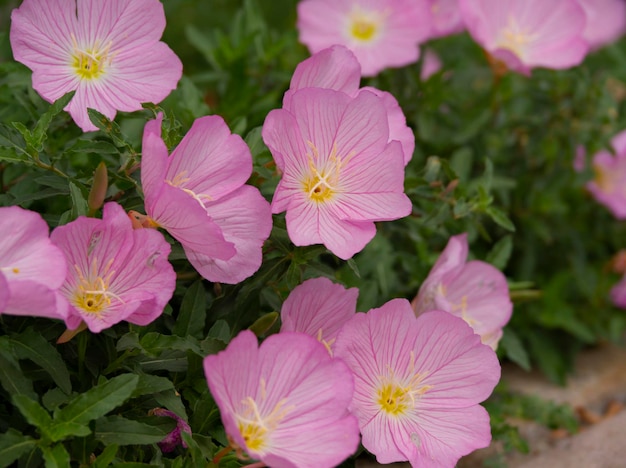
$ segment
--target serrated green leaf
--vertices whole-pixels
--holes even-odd
[[[25,395],[20,395],[18,394],[11,397],[13,403],[18,409],[23,416],[24,416],[28,423],[42,430],[42,433],[47,434],[47,429],[52,423],[52,419],[49,413],[36,401]]]
[[[113,409],[122,404],[129,398],[136,387],[139,379],[137,375],[125,374],[116,377],[81,394],[71,401],[62,409],[55,412],[55,420],[62,422],[72,422],[80,424],[86,424],[92,420],[103,416]]]
[[[181,304],[180,311],[173,329],[173,333],[182,337],[191,336],[200,339],[204,336],[204,326],[206,317],[207,309],[206,293],[202,281],[196,281],[189,287],[184,296]]]
[[[163,439],[175,425],[174,419],[168,431],[159,426],[155,426],[118,416],[113,416],[100,419],[96,423],[95,438],[106,445],[114,444],[119,445],[150,444],[157,443]]]
[[[87,111],[91,122],[98,128],[107,134],[112,139],[114,144],[119,147],[126,147],[127,144],[121,132],[119,125],[115,122],[110,120],[106,116],[94,109],[88,107]]]
[[[42,451],[45,464],[46,468],[70,468],[70,458],[69,454],[65,448],[62,444],[57,444],[52,447],[48,447],[44,446],[40,447]]]
[[[11,337],[11,344],[16,355],[21,359],[29,359],[37,364],[50,375],[59,388],[68,395],[72,390],[69,373],[65,363],[57,349],[49,343],[46,339],[29,327],[25,332]]]
[[[0,468],[4,468],[9,466],[23,454],[33,449],[38,442],[30,437],[25,436],[10,427],[6,433],[0,435]]]
[[[70,91],[70,92],[59,98],[51,105],[47,111],[42,114],[32,133],[33,141],[32,146],[38,151],[42,151],[43,147],[43,143],[47,137],[46,132],[48,129],[53,118],[63,111],[63,110],[74,96],[75,91]]]

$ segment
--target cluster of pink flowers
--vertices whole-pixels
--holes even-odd
[[[295,245],[323,244],[341,259],[348,259],[363,249],[376,233],[375,222],[394,220],[409,215],[413,206],[404,192],[404,167],[411,157],[414,147],[414,137],[395,98],[388,93],[372,88],[359,88],[360,66],[353,54],[342,45],[323,50],[298,65],[283,101],[283,108],[271,111],[265,121],[262,134],[282,175],[272,201],[272,213],[285,212],[288,234]]]
[[[64,320],[70,331],[85,326],[96,333],[123,320],[140,325],[146,325],[158,317],[173,294],[175,286],[175,273],[167,258],[171,248],[161,234],[154,231],[135,231],[121,206],[110,202],[104,208],[103,219],[80,217],[66,225],[57,227],[48,238],[48,227],[38,214],[18,207],[0,208],[0,228],[5,235],[0,243],[1,272],[0,279],[0,312],[15,315],[37,315]]]
[[[363,76],[375,75],[385,68],[403,66],[416,62],[419,57],[419,45],[430,39],[457,33],[466,29],[476,42],[495,59],[505,64],[509,69],[528,75],[533,67],[542,67],[560,69],[573,67],[581,63],[588,51],[614,41],[626,31],[626,6],[622,0],[492,0],[301,0],[298,6],[298,27],[301,41],[313,53],[336,44],[344,45],[353,51],[361,64]],[[437,64],[431,51],[430,57],[425,57],[423,77],[428,77]]]
[[[281,312],[281,332],[268,338],[257,350],[256,338],[249,332],[243,332],[221,353],[205,358],[205,371],[210,390],[218,405],[232,448],[271,466],[333,466],[352,452],[361,433],[363,446],[383,463],[409,460],[413,466],[453,466],[460,457],[489,444],[491,437],[488,413],[478,404],[490,395],[500,376],[500,367],[494,351],[483,343],[470,326],[454,314],[433,309],[416,317],[408,301],[398,299],[365,313],[356,313],[357,289],[347,289],[324,278],[314,278],[296,287],[284,303]],[[315,438],[316,453],[324,456],[311,458],[311,439],[305,435],[319,427],[329,428]]]

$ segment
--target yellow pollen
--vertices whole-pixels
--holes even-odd
[[[275,430],[279,423],[288,413],[294,407],[283,408],[285,400],[280,400],[269,414],[263,415],[256,402],[253,398],[248,396],[242,402],[244,409],[241,414],[235,415],[238,424],[238,428],[249,450],[262,454],[264,450],[268,446],[271,433]],[[265,384],[263,379],[261,381],[261,397],[263,401],[266,397]]]
[[[332,199],[336,194],[341,192],[340,183],[340,176],[341,170],[347,163],[351,159],[352,155],[342,158],[337,155],[337,149],[335,145],[325,161],[321,158],[318,150],[312,142],[306,142],[311,149],[311,153],[306,155],[309,161],[309,170],[305,175],[301,181],[302,189],[312,201],[319,203],[326,202]]]
[[[14,274],[18,274],[19,273],[19,269],[17,267],[13,267],[15,268],[12,268],[12,270]]]
[[[111,278],[115,275],[115,271],[110,269],[114,259],[112,259],[107,263],[101,276],[98,271],[97,259],[94,258],[91,264],[87,276],[85,276],[78,266],[74,265],[75,270],[79,281],[78,285],[74,292],[72,303],[78,308],[85,312],[99,315],[105,309],[111,305],[113,299],[124,302],[121,298],[109,290]]]
[[[79,78],[90,80],[99,78],[106,72],[106,68],[110,65],[113,57],[110,53],[112,42],[110,42],[104,47],[100,47],[97,42],[91,48],[80,48],[75,36],[71,34],[73,49],[71,57],[71,64]]]
[[[359,8],[355,8],[350,16],[349,25],[349,35],[354,39],[361,42],[369,42],[376,38],[378,35],[383,17],[379,12],[373,11],[368,12],[364,11]]]
[[[332,358],[333,354],[333,353],[331,348],[334,343],[337,340],[334,338],[327,341],[323,338],[323,332],[322,328],[320,328],[317,335],[317,340],[322,344],[323,344],[329,353]]]
[[[525,55],[526,46],[535,40],[538,34],[533,34],[521,28],[513,16],[511,16],[506,27],[502,30],[498,46],[499,48],[506,49],[512,52],[516,55],[521,58]]]
[[[390,366],[388,376],[379,376],[380,384],[376,392],[376,402],[384,412],[392,416],[401,416],[411,412],[415,407],[417,402],[422,395],[433,387],[430,385],[423,385],[422,382],[429,372],[425,372],[419,373],[415,372],[414,356],[414,352],[411,350],[408,376],[402,379],[397,378]]]

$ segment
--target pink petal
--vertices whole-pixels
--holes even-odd
[[[182,174],[190,180],[180,185],[196,193],[208,194],[213,200],[217,200],[242,186],[248,179],[252,172],[252,160],[249,148],[239,135],[232,134],[223,119],[219,116],[207,116],[195,120],[191,128],[173,152],[171,156],[166,178],[173,181],[177,174]]]
[[[163,114],[159,113],[155,119],[147,122],[145,126],[142,140],[141,179],[142,187],[147,205],[152,205],[156,198],[165,179],[168,163],[168,150],[161,137],[161,127],[163,118]]]
[[[14,280],[10,282],[8,293],[8,300],[4,308],[0,308],[1,313],[13,315],[46,317],[48,318],[64,320],[67,318],[67,308],[63,306],[65,301],[57,299],[58,292],[41,283],[30,280]]]
[[[293,114],[283,109],[274,109],[268,114],[265,120],[262,131],[262,136],[265,143],[269,148],[278,168],[283,172],[285,171],[285,161],[297,160],[297,165],[301,166],[305,166],[309,163],[305,155],[312,150],[305,146],[298,124]]]
[[[255,187],[244,185],[229,195],[218,200],[207,204],[206,208],[210,217],[220,228],[226,241],[232,243],[236,250],[235,255],[225,260],[212,258],[186,249],[190,262],[203,277],[211,281],[232,284],[238,283],[250,276],[258,270],[262,261],[262,247],[264,242],[269,236],[272,226],[272,218],[269,204]]]
[[[9,299],[10,295],[8,287],[8,283],[1,271],[0,272],[0,313],[4,312]]]

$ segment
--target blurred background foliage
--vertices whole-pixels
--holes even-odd
[[[406,170],[406,190],[415,205],[411,217],[379,225],[377,237],[349,262],[340,261],[321,246],[297,248],[287,238],[284,215],[274,216],[274,230],[264,249],[264,264],[254,276],[234,287],[201,281],[176,244],[171,257],[179,276],[176,292],[163,317],[145,328],[122,323],[98,335],[82,333],[68,344],[48,348],[34,337],[34,330],[52,344],[65,328],[48,320],[0,316],[0,358],[6,367],[0,391],[0,432],[10,427],[39,438],[19,403],[9,397],[7,373],[14,372],[18,387],[51,411],[96,385],[127,374],[140,375],[130,401],[120,399],[116,419],[97,413],[89,437],[60,439],[63,444],[40,437],[37,448],[20,454],[21,466],[35,466],[61,445],[77,461],[88,463],[94,452],[119,459],[177,466],[210,458],[226,440],[203,376],[202,356],[222,349],[239,330],[252,326],[260,336],[277,331],[276,313],[290,290],[305,279],[322,275],[360,289],[358,310],[366,311],[398,296],[412,299],[450,236],[468,231],[472,258],[488,261],[505,271],[516,308],[497,353],[527,370],[537,366],[553,381],[563,383],[578,351],[603,341],[624,341],[626,314],[612,306],[607,292],[619,278],[610,268],[611,258],[626,245],[626,227],[589,196],[583,185],[594,176],[589,161],[595,151],[609,146],[610,137],[626,127],[626,39],[590,55],[581,67],[565,71],[536,70],[530,78],[513,74],[495,76],[480,48],[464,33],[426,44],[441,56],[444,68],[425,82],[420,79],[421,63],[385,72],[361,83],[389,91],[398,99],[416,136],[416,151]],[[12,60],[8,36],[10,11],[18,1],[0,1],[0,206],[18,205],[40,212],[53,228],[86,213],[86,199],[97,163],[104,161],[109,171],[108,199],[119,201],[127,209],[143,210],[138,171],[143,125],[161,108],[165,113],[164,136],[170,147],[176,144],[198,116],[218,113],[251,146],[255,171],[251,180],[270,201],[279,177],[259,132],[267,113],[280,105],[295,66],[309,54],[297,41],[295,1],[168,0],[164,2],[168,24],[163,38],[184,62],[184,75],[177,89],[163,103],[132,114],[119,113],[115,123],[102,122],[103,131],[83,134],[65,113],[53,109],[30,88],[30,70]],[[184,456],[163,458],[153,445],[167,430],[155,431],[166,423],[139,421],[151,407],[163,406],[189,419],[194,435]],[[501,396],[494,398],[489,410],[497,414],[494,435],[523,450],[501,418],[513,404]],[[47,371],[38,360],[15,346],[28,341],[59,357]],[[129,430],[136,422],[153,435],[122,440],[107,438],[109,432]],[[585,147],[587,164],[580,173],[572,168],[577,146]],[[131,449],[130,443],[153,444],[142,450]],[[221,466],[238,466],[238,461],[226,459]],[[102,452],[100,444],[117,448]]]

